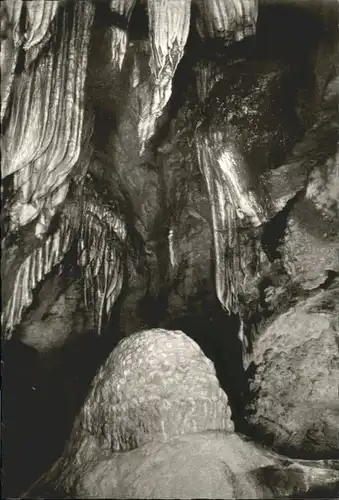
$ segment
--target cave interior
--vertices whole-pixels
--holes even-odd
[[[80,158],[70,170],[66,197],[54,207],[42,233],[38,234],[44,208],[28,222],[15,222],[13,214],[22,201],[16,196],[18,167],[9,168],[2,181],[2,297],[5,322],[2,344],[2,467],[3,494],[7,498],[19,497],[61,454],[96,372],[121,339],[137,331],[154,328],[180,330],[193,339],[214,363],[219,383],[228,396],[236,431],[269,446],[274,444],[274,434],[251,425],[247,415],[255,396],[248,382],[255,377],[256,363],[252,356],[253,345],[274,320],[299,302],[337,287],[339,264],[324,262],[323,276],[316,285],[303,286],[304,273],[288,272],[289,250],[285,239],[292,224],[307,220],[307,234],[320,241],[324,232],[329,238],[328,248],[338,248],[338,227],[334,216],[317,223],[305,194],[312,171],[337,153],[336,96],[323,101],[330,83],[337,78],[337,5],[323,16],[317,2],[260,2],[255,31],[249,35],[229,40],[223,36],[202,36],[199,2],[192,3],[186,43],[171,55],[179,60],[172,73],[170,90],[159,111],[147,107],[147,91],[140,88],[151,81],[148,42],[151,26],[146,1],[137,1],[133,12],[113,10],[108,0],[96,1],[90,30],[83,96],[83,127],[88,124],[89,133],[80,145]],[[25,160],[14,158],[26,134],[33,134],[37,124],[26,125],[27,132],[17,129],[21,111],[14,106],[26,84],[26,75],[36,73],[50,53],[62,53],[63,20],[75,25],[74,2],[61,1],[52,23],[51,39],[35,53],[18,46],[12,88],[2,123],[2,147],[4,141],[3,167]],[[58,263],[46,269],[30,291],[31,300],[20,306],[12,304],[21,265],[61,229],[65,217],[73,225],[74,236]],[[79,249],[86,236],[98,255],[105,239],[113,264],[109,261],[94,275],[95,262],[83,261]],[[339,457],[338,448],[324,456],[306,448],[283,445],[275,448],[284,455],[310,459]],[[113,27],[128,35],[128,49],[118,70],[110,39]],[[293,165],[287,173],[291,191],[284,197],[283,180],[272,188],[273,181],[283,165]],[[233,184],[231,179],[222,198],[217,188],[229,178],[222,162],[235,162]],[[16,30],[24,30],[30,13],[24,2]],[[137,128],[151,128],[145,141],[137,137]],[[104,297],[102,283],[111,287],[113,295]],[[279,290],[276,298],[267,297],[267,290]],[[317,278],[322,274],[316,265]]]

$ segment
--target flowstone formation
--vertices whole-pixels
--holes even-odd
[[[85,453],[84,447],[87,439],[99,439],[101,448],[116,451],[130,450],[150,441],[167,441],[174,435],[198,432],[215,429],[233,431],[234,426],[230,418],[231,414],[226,395],[219,385],[213,364],[203,353],[197,344],[182,332],[156,329],[137,333],[121,341],[114,350],[96,376],[93,382],[93,389],[89,395],[76,425],[83,433],[83,441],[75,430],[75,446]]]
[[[213,364],[203,353],[197,344],[180,331],[154,329],[139,332],[121,341],[100,369],[93,381],[90,392],[80,413],[76,420],[68,443],[61,457],[44,479],[45,483],[40,485],[40,490],[29,492],[29,496],[37,494],[45,498],[53,495],[64,498],[271,498],[293,493],[312,491],[312,486],[339,485],[339,463],[301,463],[285,459],[235,434],[226,395],[219,385]],[[270,482],[265,475],[266,471],[275,474],[275,481]]]
[[[6,352],[10,352],[4,376],[19,389],[5,413],[4,430],[9,428],[11,455],[6,496],[17,496],[59,456],[84,401],[94,374],[121,339],[148,329],[183,330],[215,365],[221,400],[214,406],[207,393],[214,371],[199,354],[199,384],[206,392],[200,401],[208,414],[195,424],[224,430],[231,407],[234,427],[285,454],[318,460],[339,456],[337,405],[337,283],[339,270],[338,45],[338,0],[171,0],[3,0],[0,9],[1,30],[2,278],[2,335]],[[166,421],[151,417],[149,429],[142,418],[144,407],[106,406],[105,397],[98,388],[89,393],[101,406],[82,415],[86,431],[102,425],[99,447],[114,453],[145,442],[152,431],[163,437],[190,428],[191,420],[179,422],[178,400],[172,400],[172,418]],[[56,429],[47,439],[25,419],[21,394],[37,421]],[[55,419],[42,418],[46,408],[66,407],[61,431]],[[106,414],[111,411],[110,419],[129,422],[131,411],[139,423],[107,430]],[[47,445],[36,468],[31,459],[32,444],[41,440]],[[149,372],[141,367],[139,375],[123,390],[141,390]],[[158,357],[152,360],[160,373],[167,368],[159,344],[152,338]],[[152,400],[155,414],[165,404],[154,384]],[[102,386],[113,393],[124,382],[119,377]],[[136,364],[151,347],[141,337]],[[206,496],[219,492],[206,482]],[[174,370],[169,381],[179,390]],[[195,423],[194,403],[187,409]],[[31,359],[39,365],[31,376]],[[14,444],[14,435],[21,435],[20,445]],[[183,399],[192,397],[181,387]]]
[[[59,266],[76,245],[77,265],[84,271],[85,302],[95,310],[97,329],[101,332],[122,289],[123,273],[121,262],[124,252],[120,245],[131,247],[121,226],[128,224],[136,229],[146,247],[146,265],[158,274],[158,256],[152,247],[154,228],[158,223],[164,193],[159,190],[159,176],[148,164],[156,160],[149,144],[168,117],[175,73],[182,59],[192,25],[202,40],[212,38],[224,40],[226,45],[254,34],[257,15],[257,2],[197,2],[191,5],[191,0],[175,1],[82,2],[78,4],[65,1],[56,2],[9,0],[2,4],[1,16],[3,57],[1,61],[4,78],[2,84],[2,112],[3,130],[2,143],[4,192],[5,196],[3,214],[5,225],[4,241],[6,281],[3,318],[5,337],[9,338],[32,302],[34,290],[45,277]],[[99,162],[100,180],[105,169],[107,197],[103,193],[101,187],[92,189]],[[139,14],[148,23],[142,28],[136,29],[136,18]],[[101,133],[108,117],[114,127],[106,126],[106,140]],[[94,49],[101,40],[99,64]],[[98,89],[106,93],[104,110]],[[149,281],[147,268],[138,279]],[[132,269],[128,272],[131,283],[135,287]],[[102,229],[93,229],[99,218]]]
[[[48,6],[41,2],[5,2],[2,7],[4,95],[2,150],[4,187],[4,271],[5,279],[3,321],[5,337],[10,338],[34,300],[34,291],[49,273],[54,273],[71,252],[83,276],[84,304],[93,308],[97,330],[101,334],[125,285],[127,303],[132,295],[137,327],[161,323],[171,311],[167,304],[181,302],[181,276],[194,265],[184,297],[185,307],[198,291],[195,281],[201,263],[185,247],[190,245],[189,227],[204,224],[206,239],[212,239],[212,250],[207,243],[200,255],[208,255],[213,274],[205,264],[200,281],[215,287],[215,293],[226,314],[240,314],[242,329],[248,321],[249,295],[256,293],[266,259],[272,259],[272,248],[266,248],[260,240],[299,191],[307,187],[306,199],[314,206],[313,198],[323,185],[321,206],[336,200],[336,162],[331,141],[335,142],[336,126],[328,123],[328,141],[318,149],[328,151],[328,177],[320,172],[319,152],[301,147],[301,153],[309,165],[295,166],[299,142],[312,133],[312,127],[324,128],[335,105],[335,39],[332,16],[336,5],[319,2],[287,12],[293,17],[289,37],[281,31],[263,1],[259,18],[256,2],[181,1],[145,2],[52,2]],[[293,243],[305,228],[291,215],[286,228],[286,247],[280,262],[289,275],[301,273],[302,249]],[[276,196],[274,184],[280,183],[274,169],[283,167],[299,176],[297,191]],[[334,240],[328,247],[328,270],[337,272]],[[304,22],[305,32],[304,42],[291,49]],[[155,307],[163,310],[156,320],[149,319]],[[124,321],[122,312],[122,328],[133,331]],[[289,231],[292,235],[291,244],[287,243]],[[328,218],[337,216],[334,208]],[[320,58],[326,53],[326,65]]]

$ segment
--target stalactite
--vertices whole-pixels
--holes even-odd
[[[59,0],[40,1],[42,0],[31,0],[25,2],[27,11],[27,27],[25,35],[24,49],[27,51],[32,47],[41,43],[44,38],[52,20],[56,14],[59,3]]]
[[[135,88],[135,97],[139,104],[138,134],[141,146],[141,153],[143,152],[146,141],[153,135],[157,120],[161,115],[171,95],[172,89],[172,80],[178,65],[182,57],[188,36],[190,21],[190,14],[191,0],[184,0],[180,2],[173,0],[149,0],[148,5],[150,48],[149,64],[151,73],[149,79],[141,85]]]
[[[211,208],[215,256],[215,275],[217,296],[223,307],[230,313],[239,313],[238,296],[244,279],[242,261],[242,249],[240,244],[238,231],[241,226],[247,226],[258,227],[265,219],[264,212],[257,199],[257,195],[248,188],[248,176],[243,158],[225,139],[221,132],[205,131],[197,130],[196,143],[200,169],[205,179]]]
[[[39,212],[39,216],[36,224],[35,235],[41,238],[47,232],[52,218],[56,213],[61,204],[64,202],[69,191],[70,182],[75,182],[78,195],[81,196],[83,183],[87,172],[92,160],[93,148],[91,140],[93,129],[93,115],[88,113],[85,120],[81,147],[81,151],[79,159],[72,170],[71,175],[59,186],[51,190],[45,198]]]
[[[46,1],[42,0],[26,0],[27,22],[26,30],[24,34],[24,39],[23,48],[26,52],[25,57],[25,64],[27,69],[37,57],[41,50],[50,39],[52,35],[51,24],[57,13],[60,2],[60,0],[50,0]]]
[[[60,40],[59,51],[51,45],[47,54],[38,61],[36,66],[17,78],[13,89],[14,96],[9,125],[4,138],[3,178],[14,173],[14,186],[16,193],[16,202],[13,208],[13,219],[19,225],[23,225],[39,215],[40,211],[51,191],[59,190],[60,192],[79,157],[82,140],[84,115],[84,90],[87,62],[87,55],[91,25],[94,14],[94,5],[90,2],[76,2],[73,14],[67,9],[62,10],[60,16],[60,31],[52,36]],[[60,197],[56,197],[55,201],[60,201]],[[25,214],[29,214],[28,220]]]
[[[37,248],[24,260],[19,269],[16,276],[14,287],[10,300],[6,306],[2,316],[2,322],[3,330],[7,338],[10,338],[14,327],[20,323],[23,313],[31,304],[33,300],[33,291],[36,287],[55,266],[60,264],[70,247],[76,233],[70,217],[65,214],[61,217],[57,230],[46,238],[44,242]]]
[[[9,98],[11,93],[12,85],[14,77],[14,72],[17,60],[19,48],[21,40],[19,26],[19,22],[21,14],[22,4],[22,0],[1,2],[1,123],[5,115]]]
[[[24,52],[26,70],[35,59],[52,36],[51,24],[56,15],[60,1],[58,0],[51,0],[47,1],[43,0],[6,0],[1,3],[1,22],[2,26],[1,51],[1,74],[2,78],[1,87],[1,120],[3,120],[12,88],[14,78],[14,74],[20,47]],[[26,15],[25,25],[24,28],[20,25],[22,17],[23,7],[25,5]]]
[[[151,77],[139,85],[130,84],[130,89],[134,88],[134,99],[138,104],[138,134],[140,142],[140,151],[142,154],[146,142],[153,135],[157,121],[170,98],[172,91],[172,80],[178,65],[183,55],[189,31],[191,1],[163,0],[159,1],[149,0],[148,5],[150,48],[149,64],[151,71]],[[237,40],[254,33],[257,15],[257,6],[255,1],[251,0],[228,2],[199,0],[198,5],[201,15],[200,21],[205,25],[210,36],[221,36],[230,41]]]
[[[229,42],[237,41],[243,39],[245,36],[254,35],[255,31],[257,16],[257,0],[194,0],[197,6],[200,14],[197,21],[197,28],[199,33],[202,38],[222,38]]]
[[[23,4],[23,0],[6,0],[3,4],[7,12],[8,18],[12,28],[12,34],[14,43],[17,47],[21,42],[22,35],[20,31],[20,26],[19,26],[22,8]]]
[[[148,0],[149,25],[150,31],[151,55],[150,66],[155,79],[161,79],[162,72],[166,70],[166,66],[170,65],[170,72],[174,73],[178,64],[181,59],[188,35],[190,18],[190,0],[185,0],[179,3],[175,0],[162,0],[158,1],[152,0]]]
[[[152,80],[145,82],[142,86],[137,87],[136,91],[139,107],[137,130],[140,144],[140,155],[144,152],[146,141],[151,138],[155,131],[157,121],[161,116],[163,108],[168,101],[171,95],[172,80],[172,76],[168,75],[167,81],[163,80],[161,86],[155,85]]]
[[[128,42],[128,34],[127,27],[122,28],[118,26],[113,26],[110,28],[111,38],[111,62],[114,69],[121,70],[125,56],[127,48]],[[136,3],[136,0],[110,0],[110,7],[111,11],[118,14],[123,17],[124,22],[128,25],[131,15]]]
[[[78,242],[79,263],[83,270],[84,284],[84,299],[87,307],[93,306],[98,332],[101,333],[104,322],[109,318],[112,308],[120,293],[123,281],[123,248],[126,237],[126,230],[123,220],[116,212],[113,206],[104,206],[97,196],[93,195],[93,191],[85,190],[82,209],[82,217],[80,235]]]

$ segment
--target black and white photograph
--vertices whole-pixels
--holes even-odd
[[[339,0],[1,0],[1,498],[15,499],[339,499]]]

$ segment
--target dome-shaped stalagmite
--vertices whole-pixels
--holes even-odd
[[[55,489],[61,497],[183,497],[260,498],[305,494],[325,496],[333,493],[338,466],[325,460],[339,456],[337,392],[337,284],[339,268],[338,155],[338,0],[83,0],[3,0],[0,10],[1,32],[2,271],[3,337],[8,346],[6,391],[16,380],[4,413],[5,448],[11,448],[5,479],[5,497],[16,497],[65,450],[41,484]],[[253,443],[260,440],[277,452],[318,461],[292,461]],[[32,465],[31,448],[39,439],[44,442],[37,466]],[[52,417],[54,407],[63,409],[62,418]],[[40,368],[28,377],[34,359]],[[24,405],[31,406],[26,423]]]
[[[62,456],[47,476],[41,490],[54,489],[55,493],[76,498],[270,498],[310,490],[313,485],[334,484],[339,481],[339,464],[322,464],[292,461],[275,454],[234,433],[226,395],[219,386],[213,364],[202,352],[195,342],[180,331],[154,329],[139,332],[121,341],[103,365],[94,379],[88,396],[75,424],[69,441]],[[269,470],[276,480],[270,481]]]
[[[210,429],[227,430],[234,430],[226,395],[219,385],[212,361],[207,358],[196,343],[182,332],[156,329],[137,333],[121,341],[98,372],[93,382],[93,388],[86,401],[75,427],[75,446],[82,450],[79,428],[85,437],[88,433],[100,441],[102,448],[116,451],[132,449],[150,441],[168,441],[173,435],[200,432]]]

